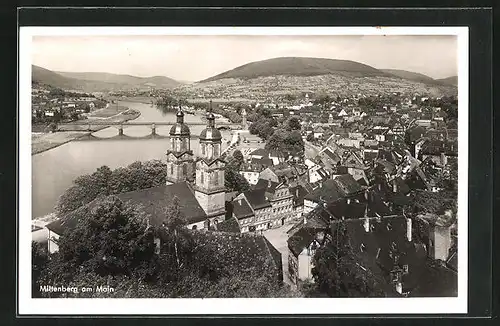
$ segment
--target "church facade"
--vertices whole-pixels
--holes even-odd
[[[193,228],[205,228],[224,220],[226,211],[225,204],[225,196],[226,190],[224,185],[225,181],[224,175],[225,161],[221,158],[222,146],[222,137],[221,132],[215,127],[215,117],[212,111],[212,103],[210,100],[210,106],[206,116],[207,124],[206,128],[200,133],[199,142],[200,156],[195,159],[193,152],[190,148],[190,130],[184,121],[184,113],[180,107],[177,113],[177,119],[176,124],[171,127],[170,134],[170,147],[167,151],[166,155],[167,169],[167,185],[171,185],[184,182],[188,183],[198,204],[203,210],[207,218],[203,221],[194,221],[187,226]]]

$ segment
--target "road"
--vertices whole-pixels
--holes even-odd
[[[304,141],[304,143],[305,157],[311,159],[317,156],[321,150],[321,149],[317,147],[311,143],[307,141]]]
[[[286,232],[295,224],[292,222],[290,222],[281,227],[264,231],[262,233],[271,244],[280,252],[282,257],[283,273],[283,281],[287,284],[292,285],[292,284],[289,278],[288,267],[288,246],[287,242],[288,238],[288,234]]]

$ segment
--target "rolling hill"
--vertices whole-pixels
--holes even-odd
[[[95,72],[56,72],[61,76],[80,80],[91,81],[103,82],[115,84],[121,84],[134,86],[141,85],[149,85],[168,88],[175,87],[182,83],[167,77],[162,76],[146,77],[139,77],[128,75],[107,73]]]
[[[380,69],[385,72],[393,75],[400,78],[413,81],[420,82],[428,84],[439,84],[439,81],[436,80],[426,75],[414,72],[404,70],[392,69]]]
[[[388,77],[392,75],[367,65],[352,61],[320,58],[296,57],[281,57],[272,59],[253,62],[243,65],[201,81],[199,83],[209,82],[222,79],[234,78],[243,79],[250,79],[259,77],[278,76],[282,75],[289,76],[314,76],[331,74],[335,74],[360,77],[384,76]]]
[[[139,77],[127,75],[120,75],[116,74],[91,72],[87,73],[55,72],[38,66],[32,65],[32,80],[44,84],[68,90],[79,90],[87,92],[128,90],[135,89],[164,88],[172,88],[182,84],[170,78],[162,76],[148,77]]]
[[[450,77],[445,78],[441,79],[438,79],[438,81],[445,85],[459,86],[458,85],[458,76],[452,76]]]
[[[79,81],[72,78],[68,78],[54,72],[50,70],[34,65],[32,65],[32,81],[48,85],[59,88],[66,89],[72,89],[76,87]]]

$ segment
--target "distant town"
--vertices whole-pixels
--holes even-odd
[[[349,81],[348,91],[329,91],[327,84],[312,85],[292,76],[285,79],[298,87],[261,88],[263,77],[255,84],[242,79],[230,87],[223,83],[196,93],[197,86],[184,85],[166,89],[151,87],[87,93],[34,82],[32,93],[32,120],[34,139],[52,139],[51,145],[39,145],[45,151],[117,123],[132,122],[148,109],[163,112],[169,132],[155,141],[164,144],[163,156],[112,169],[105,165],[88,174],[80,175],[59,198],[50,219],[33,220],[33,234],[44,234],[33,242],[33,297],[40,297],[320,297],[457,297],[458,100],[455,87],[448,86],[441,96],[436,88],[429,92],[424,84],[406,82],[399,92],[397,82],[390,78],[390,88],[364,88],[361,78],[343,75],[337,78]],[[112,290],[81,292],[89,284]],[[76,134],[57,143],[54,136],[71,133]],[[126,103],[142,103],[141,109],[131,109]],[[82,126],[80,131],[70,130],[68,124]],[[193,132],[194,125],[203,125],[198,133]],[[123,139],[123,129],[114,139]],[[45,291],[49,285],[59,290]]]

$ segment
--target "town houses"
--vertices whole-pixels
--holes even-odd
[[[35,124],[50,122],[69,121],[76,120],[97,109],[105,107],[106,102],[95,95],[81,92],[72,92],[66,91],[40,84],[34,83],[32,90],[32,122]]]
[[[266,145],[266,141],[246,130],[246,108],[244,128],[238,134],[238,143],[226,151],[210,105],[205,117],[206,126],[199,136],[199,155],[195,155],[191,147],[191,130],[180,108],[176,114],[176,121],[169,133],[170,143],[163,158],[167,165],[166,185],[119,194],[118,199],[144,206],[152,225],[162,226],[164,209],[177,197],[187,221],[186,227],[193,232],[213,232],[214,236],[202,235],[213,241],[237,241],[230,237],[253,237],[252,246],[260,246],[264,255],[271,256],[273,269],[283,273],[278,276],[297,289],[315,281],[315,255],[319,249],[329,245],[339,249],[348,242],[357,269],[375,279],[388,296],[434,295],[431,290],[422,286],[422,281],[440,275],[455,280],[457,255],[456,210],[451,208],[422,212],[416,206],[414,196],[450,196],[446,180],[454,180],[458,155],[457,131],[444,109],[426,105],[434,98],[393,94],[387,98],[358,96],[332,99],[320,106],[312,94],[306,94],[301,103],[268,105],[273,114],[268,117],[283,125],[292,117],[298,119],[300,125],[297,129],[304,144],[304,150],[295,155],[286,155]],[[226,168],[234,150],[240,150],[243,159],[236,172],[248,184],[244,190],[230,192],[226,187]],[[75,223],[70,217],[49,224],[49,252],[57,252],[57,239]],[[266,234],[280,229],[285,237],[276,242],[267,239]],[[254,108],[247,107],[251,115]]]

